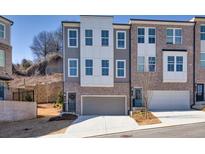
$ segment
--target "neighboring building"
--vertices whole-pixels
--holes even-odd
[[[205,100],[204,86],[205,84],[205,17],[196,17],[191,20],[195,22],[195,76],[195,91],[196,99],[195,97],[196,102],[200,102]]]
[[[12,79],[11,77],[12,73],[12,55],[11,38],[11,27],[13,23],[13,22],[8,19],[4,18],[5,17],[0,16],[0,100],[9,99],[11,98],[11,92],[9,92],[8,83],[8,81]]]
[[[130,19],[129,24],[114,24],[112,16],[81,16],[80,22],[62,22],[63,28],[64,58],[63,67],[64,76],[65,112],[74,112],[78,114],[128,114],[130,110],[134,110],[144,106],[143,95],[143,89],[146,89],[142,82],[150,75],[149,86],[149,109],[154,110],[185,110],[189,109],[198,101],[204,101],[205,97],[204,89],[205,79],[205,18],[201,17],[197,17],[191,21],[148,20]]]
[[[131,87],[133,91],[133,101],[132,106],[137,107],[141,106],[143,101],[143,97],[142,95],[145,84],[142,80],[147,80],[146,76],[152,76],[148,77],[150,86],[149,84],[150,99],[148,103],[149,109],[154,110],[181,110],[190,109],[190,107],[193,103],[193,32],[194,24],[193,22],[175,21],[146,20],[145,20],[130,19],[131,29]]]

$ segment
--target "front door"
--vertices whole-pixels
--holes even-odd
[[[4,100],[4,83],[0,82],[0,100]]]
[[[142,88],[135,88],[133,92],[134,92],[133,95],[134,93],[133,103],[133,107],[142,107],[143,106],[142,95]]]
[[[196,101],[204,101],[204,84],[197,84],[196,93]]]
[[[68,112],[74,112],[75,114],[76,110],[76,93],[68,93]]]

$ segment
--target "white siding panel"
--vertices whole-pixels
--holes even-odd
[[[113,27],[112,22],[113,24],[113,18],[111,17],[103,17],[85,16],[81,16],[80,31],[80,43],[80,48],[81,74],[81,86],[94,87],[112,87],[114,86],[113,67],[114,51],[113,44]],[[92,29],[93,31],[93,46],[85,46],[85,39],[84,35],[86,29]],[[85,59],[93,59],[93,76],[85,76]],[[102,47],[101,44],[101,30],[109,30],[109,46],[107,47]],[[105,77],[101,75],[101,60],[104,60],[102,59],[109,60],[109,76]]]

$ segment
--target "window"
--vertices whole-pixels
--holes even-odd
[[[168,67],[167,65],[168,69],[167,67],[168,72],[174,72],[175,58],[174,56],[169,56],[167,57],[168,63]]]
[[[5,65],[5,52],[2,50],[0,50],[0,67],[4,67]]]
[[[5,25],[4,25],[0,23],[0,38],[5,38]]]
[[[205,52],[201,52],[200,55],[200,66],[204,68],[205,68]]]
[[[200,28],[200,38],[201,40],[205,40],[205,25],[201,25]]]
[[[126,49],[126,35],[125,31],[117,31],[117,41],[116,39],[117,43],[116,41],[117,47],[117,49]]]
[[[89,59],[85,60],[85,74],[88,76],[92,76],[93,74],[93,60]]]
[[[68,29],[68,47],[70,47],[74,48],[78,47],[78,30],[76,29]]]
[[[166,36],[166,40],[167,44],[182,44],[182,29],[177,28],[173,28],[171,29],[170,27],[168,30],[167,28]]]
[[[108,76],[109,74],[109,60],[102,60],[101,62],[102,72],[102,76]]]
[[[78,77],[78,59],[68,59],[68,76],[71,77]]]
[[[176,71],[178,72],[182,72],[183,70],[183,56],[176,56]]]
[[[145,41],[145,29],[143,28],[139,28],[137,29],[138,35],[138,43],[144,43]]]
[[[155,42],[155,34],[156,36],[155,32],[155,28],[149,28],[148,30],[148,34],[149,36],[148,41],[150,44],[154,44]]]
[[[148,58],[149,64],[149,72],[155,72],[156,66],[156,58],[154,57],[150,57]]]
[[[125,62],[127,61],[124,60],[116,60],[116,77],[119,78],[125,78],[126,77],[126,73],[125,70],[126,66]]]
[[[109,31],[107,30],[102,30],[101,33],[101,45],[104,46],[109,46]]]
[[[143,56],[138,56],[137,59],[137,72],[144,72],[145,71],[144,67],[145,63],[145,57]]]
[[[93,31],[91,30],[85,30],[85,45],[88,46],[92,46],[93,44]]]

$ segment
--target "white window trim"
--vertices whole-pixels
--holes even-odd
[[[148,31],[147,33],[148,37],[148,41],[147,39],[149,45],[150,44],[156,44],[156,27],[148,27],[147,29]],[[150,36],[154,36],[155,40],[155,43],[149,43],[149,40]],[[155,29],[155,35],[149,35],[149,29]]]
[[[0,50],[1,53],[2,51],[4,55],[4,59],[3,66],[0,66],[1,67],[5,67],[6,63],[5,65],[6,62],[5,61],[6,56],[5,55],[5,51],[4,50]]]
[[[137,27],[137,43],[140,44],[145,44],[146,42],[145,36],[146,34],[146,28],[145,27]],[[138,40],[139,36],[144,36],[144,43],[139,43]],[[143,28],[144,30],[144,35],[138,35],[138,29],[142,29]]]
[[[120,60],[116,60],[116,78],[126,78],[126,60],[122,60],[118,59]],[[118,62],[124,62],[124,76],[118,76],[118,67],[117,66]]]
[[[93,71],[94,70],[93,67],[93,59],[85,59],[85,76],[93,76],[94,72]],[[92,68],[92,74],[93,75],[88,75],[86,74],[86,70],[87,68]],[[86,60],[92,60],[92,67],[89,66],[89,67],[86,66]]]
[[[156,57],[152,56],[149,56],[148,59],[148,72],[156,72]],[[155,64],[151,64],[149,63],[150,61],[149,62],[149,57],[154,57],[155,59]],[[154,65],[155,67],[154,71],[150,71],[149,67],[150,65]]]
[[[201,61],[204,62],[205,60],[202,60],[201,59],[201,53],[204,53],[205,55],[205,51],[201,51],[200,53],[200,64],[201,62]],[[203,68],[205,68],[205,67],[202,67],[201,64],[200,65],[200,67]]]
[[[101,30],[101,46],[104,47],[108,47],[109,45],[109,32],[110,34],[109,30]],[[108,31],[108,37],[102,37],[102,31]],[[104,39],[108,39],[108,45],[102,45],[102,40]]]
[[[201,40],[201,34],[205,34],[205,32],[201,32],[201,26],[205,26],[205,24],[201,24],[200,27],[200,41],[204,41],[205,40]]]
[[[183,72],[184,70],[184,57],[182,56],[177,56],[175,57],[176,59],[175,58],[176,64],[176,69],[175,67],[176,71],[177,72]],[[177,71],[177,65],[182,65],[182,71]],[[181,63],[177,62],[177,58],[178,57],[182,57],[182,63],[180,62]]]
[[[5,39],[6,37],[6,28],[5,24],[1,23],[0,24],[1,25],[4,27],[4,32],[3,30],[4,36],[2,39]]]
[[[168,29],[172,29],[173,31],[173,39],[172,42],[173,40],[173,45],[176,45],[174,44],[178,45],[182,45],[183,41],[183,35],[182,28],[166,28],[166,44],[168,44],[167,41],[167,31]],[[177,30],[177,29],[181,30],[181,43],[180,44],[176,44],[175,38],[176,38],[175,34],[175,30]],[[177,35],[177,37],[178,37],[178,36]],[[170,43],[170,45],[171,45],[171,44]]]
[[[67,29],[68,34],[67,32],[68,36],[67,34],[68,42],[67,40],[68,44],[68,47],[71,48],[78,48],[78,29],[69,28],[71,29]],[[70,46],[70,39],[69,35],[70,31],[76,31],[76,46]]]
[[[101,75],[104,76],[109,76],[110,73],[109,72],[110,68],[109,70],[110,65],[110,61],[108,60],[106,59],[102,59],[101,62]],[[108,62],[108,67],[103,67],[102,65],[102,61],[105,60],[106,61],[107,60]],[[103,68],[106,69],[108,69],[108,75],[103,75]]]
[[[93,30],[91,29],[85,29],[84,34],[85,32],[84,38],[85,36],[85,46],[93,46]],[[91,30],[92,32],[92,36],[90,37],[87,37],[86,34],[86,30]],[[92,40],[92,45],[86,45],[86,39],[90,39],[91,37]]]
[[[126,31],[116,31],[116,49],[126,49]],[[118,33],[124,33],[124,37],[125,35],[124,40],[125,44],[124,42],[124,48],[119,47],[118,44]]]
[[[167,56],[167,66],[166,64],[167,68],[167,72],[171,72],[169,73],[173,72],[171,73],[175,72],[176,73],[185,72],[184,67],[185,69],[184,59],[186,58],[182,55],[180,55],[174,56],[173,54],[174,59],[174,63],[170,63],[173,64],[174,64],[174,71],[168,71],[168,63],[169,65],[168,58],[170,56]],[[182,57],[183,59],[183,64],[182,62],[183,67],[182,65],[183,69],[182,71],[177,71],[177,63],[178,65],[177,61],[177,57]]]
[[[146,72],[146,64],[145,66],[146,62],[146,57],[144,56],[137,56],[137,72],[140,73]],[[139,63],[138,60],[139,57],[143,57],[144,61],[144,63]],[[144,69],[145,70],[141,71],[138,70],[138,66],[142,66],[143,65]]]
[[[78,59],[76,58],[68,58],[68,77],[78,77]],[[77,70],[75,71],[77,71],[76,75],[71,75],[70,72],[70,62],[71,60],[75,60],[77,64],[76,65]]]

